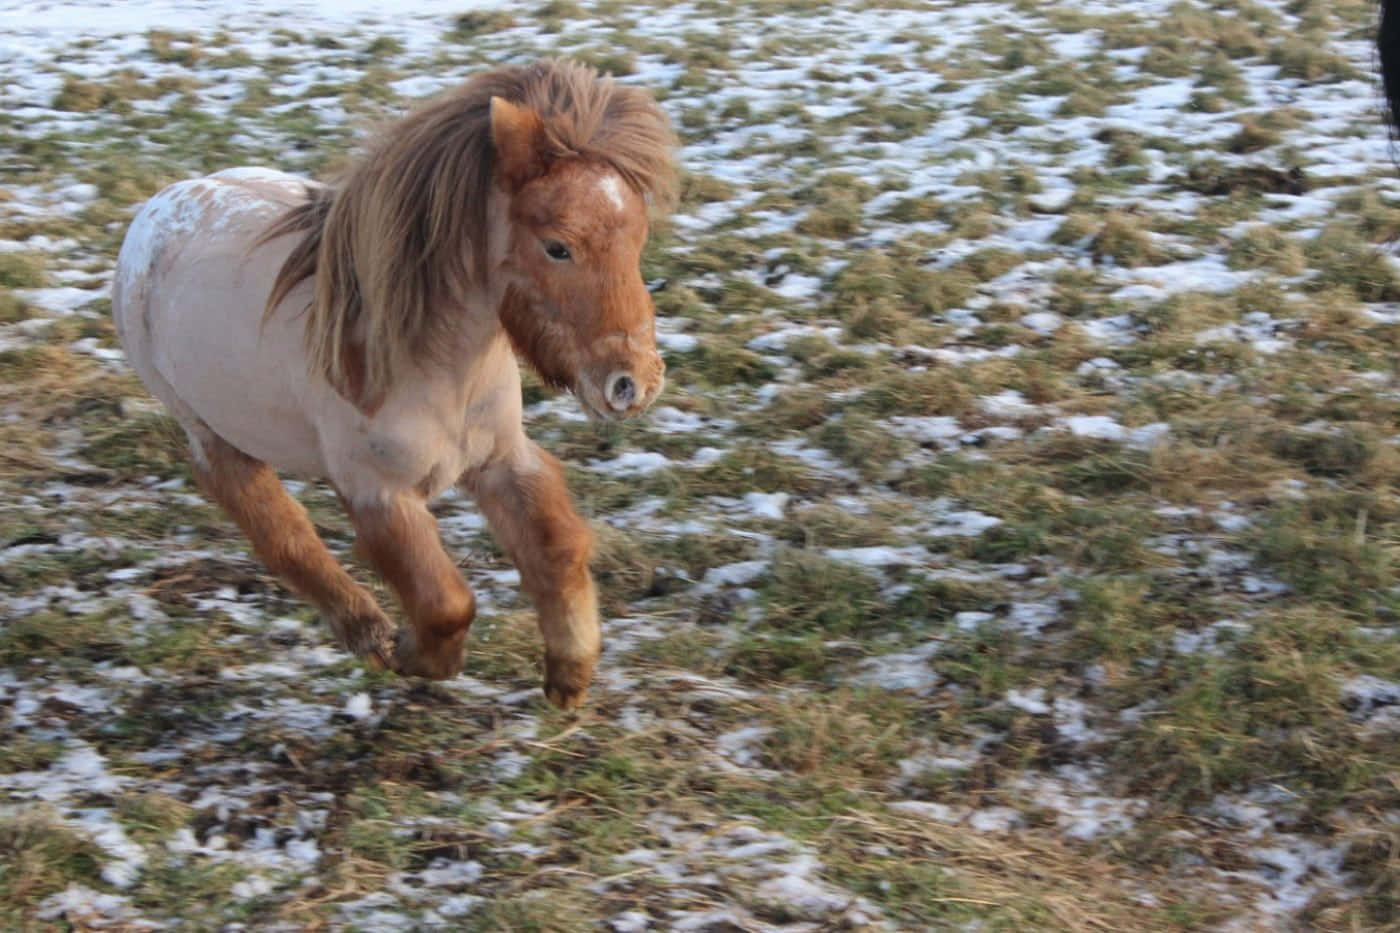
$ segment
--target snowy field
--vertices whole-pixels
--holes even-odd
[[[1400,187],[1374,81],[1372,4],[1353,0],[1157,0],[548,2],[510,7],[456,2],[0,3],[0,927],[7,929],[719,930],[942,929],[1370,929],[1400,924],[1400,399],[1395,370],[1400,324]],[[465,675],[439,685],[371,673],[333,648],[318,618],[269,579],[228,521],[194,492],[179,432],[126,369],[107,315],[112,262],[134,205],[172,181],[241,164],[330,172],[366,127],[486,66],[549,54],[576,56],[655,92],[682,134],[683,201],[647,248],[671,382],[649,418],[619,427],[587,423],[575,401],[526,384],[528,431],[568,464],[571,486],[597,531],[607,650],[586,710],[567,717],[543,703],[532,614],[470,501],[449,496],[435,509],[481,605]],[[348,558],[352,536],[328,489],[290,482],[334,549]]]

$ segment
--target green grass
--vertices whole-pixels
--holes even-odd
[[[1357,298],[1363,301],[1379,301],[1394,300],[1394,296],[1400,293],[1395,272],[1379,252],[1350,229],[1339,225],[1328,225],[1308,246],[1305,253],[1310,264],[1319,274],[1309,282],[1313,288],[1337,287],[1350,289]]]
[[[43,258],[35,255],[22,253],[0,253],[0,286],[8,288],[30,288],[43,286],[48,282]]]
[[[1265,269],[1287,276],[1298,276],[1307,268],[1301,247],[1278,230],[1269,227],[1259,226],[1248,229],[1232,244],[1227,261],[1232,268],[1245,269]]]
[[[69,829],[52,812],[40,810],[28,814],[0,816],[0,913],[7,924],[20,928],[35,923],[38,904],[73,883],[90,885],[99,884],[98,875],[103,854],[96,844]]]

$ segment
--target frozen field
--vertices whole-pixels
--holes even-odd
[[[1347,0],[892,2],[427,3],[0,3],[0,928],[481,930],[1370,929],[1400,924],[1400,394],[1395,372],[1400,323],[1400,188],[1374,81],[1372,3]],[[486,66],[546,54],[574,55],[656,92],[682,134],[683,201],[647,249],[670,385],[649,417],[621,427],[587,423],[575,401],[527,383],[528,431],[568,464],[571,487],[598,530],[607,645],[597,684],[580,716],[559,715],[540,696],[533,616],[469,500],[447,497],[435,511],[481,603],[465,676],[439,684],[372,674],[333,648],[321,624],[263,572],[232,525],[193,491],[181,435],[126,368],[107,315],[112,264],[132,207],[171,181],[240,164],[329,172],[367,125]],[[291,482],[335,550],[348,556],[351,532],[328,489]]]

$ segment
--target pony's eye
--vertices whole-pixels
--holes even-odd
[[[565,261],[571,258],[570,252],[566,246],[558,241],[551,240],[545,242],[544,247],[546,253],[552,260],[559,261]]]

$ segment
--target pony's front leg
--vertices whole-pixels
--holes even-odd
[[[570,710],[582,705],[601,651],[601,636],[595,588],[588,566],[592,551],[592,534],[571,501],[558,460],[527,440],[513,456],[494,461],[464,476],[462,482],[478,501],[500,544],[520,573],[522,586],[536,606],[545,647],[545,694],[554,705]]]
[[[465,661],[467,633],[475,614],[474,595],[443,548],[435,522],[422,498],[409,490],[368,503],[347,502],[357,533],[357,550],[396,591],[408,621],[400,631],[393,666],[398,673],[440,679],[450,678],[460,671]]]

